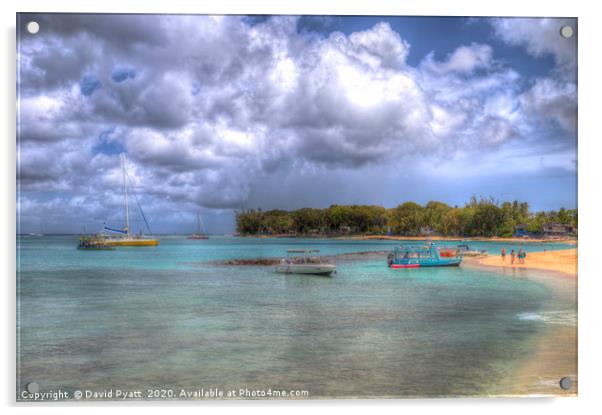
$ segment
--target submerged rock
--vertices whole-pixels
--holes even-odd
[[[248,265],[265,266],[274,265],[280,262],[280,260],[275,258],[254,258],[250,259],[235,259],[231,260],[219,261],[218,264],[227,265]]]
[[[276,265],[280,262],[282,258],[243,258],[241,259],[235,259],[216,261],[211,261],[212,264],[218,265],[241,266],[267,266]],[[362,252],[335,254],[337,255],[326,255],[320,256],[321,261],[351,260],[364,259],[368,257],[377,257],[386,255],[388,251],[360,251]]]

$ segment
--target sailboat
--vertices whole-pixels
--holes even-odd
[[[200,213],[197,213],[197,229],[196,233],[189,235],[187,239],[200,240],[204,240],[209,239],[209,237],[201,232],[201,222]]]
[[[153,238],[145,237],[140,234],[132,234],[130,229],[129,218],[128,189],[126,178],[126,163],[125,154],[121,153],[121,159],[123,179],[124,209],[124,229],[111,228],[104,225],[103,234],[98,239],[99,243],[106,246],[157,246],[159,243],[157,239]],[[140,205],[139,201],[138,204],[144,220],[148,228],[148,223]],[[134,192],[137,201],[137,197]]]

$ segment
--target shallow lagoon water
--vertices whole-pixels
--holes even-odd
[[[575,318],[553,319],[556,314],[576,316],[572,300],[556,295],[551,288],[534,280],[472,267],[390,270],[382,257],[338,261],[338,273],[332,278],[276,274],[271,267],[216,266],[214,260],[281,256],[288,248],[318,248],[325,254],[388,250],[396,244],[390,241],[217,238],[195,242],[181,237],[162,237],[159,247],[119,248],[114,251],[76,251],[76,237],[22,238],[19,242],[18,389],[35,380],[43,390],[180,388],[261,389],[307,390],[310,397],[489,395],[502,392],[498,383],[532,353],[533,344],[550,324],[575,324]],[[470,243],[471,248],[496,252],[508,243]],[[524,244],[526,251],[568,248],[562,244]]]

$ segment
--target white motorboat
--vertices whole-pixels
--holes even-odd
[[[275,267],[275,271],[279,273],[292,274],[305,274],[329,276],[336,271],[336,265],[327,263],[323,263],[320,257],[316,255],[320,250],[288,250],[286,258],[282,259],[280,263]]]
[[[463,245],[458,245],[456,248],[457,252],[463,256],[470,257],[475,257],[484,256],[488,255],[486,250],[471,250],[469,246],[466,244],[461,244]]]

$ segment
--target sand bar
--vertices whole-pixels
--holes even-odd
[[[541,252],[532,252],[528,253],[524,264],[520,264],[517,259],[513,265],[508,252],[504,261],[502,260],[501,255],[489,255],[484,257],[474,258],[466,258],[463,260],[470,264],[492,267],[533,269],[556,272],[560,275],[576,278],[577,274],[578,253],[576,248],[571,249],[547,251]]]

